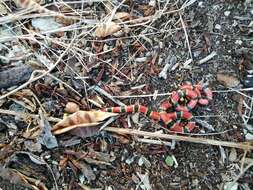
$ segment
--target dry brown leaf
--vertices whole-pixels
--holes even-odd
[[[220,83],[226,87],[231,87],[231,88],[236,86],[240,84],[240,82],[238,78],[236,76],[229,74],[218,73],[217,75],[217,79]]]
[[[117,113],[113,113],[100,111],[79,111],[77,112],[72,114],[68,116],[59,122],[52,128],[53,134],[57,135],[60,134],[64,133],[77,128],[80,127],[86,127],[95,126],[99,124],[99,122],[111,117],[118,115]]]
[[[91,166],[85,163],[86,162],[79,161],[72,159],[71,160],[71,161],[76,168],[78,168],[89,181],[97,179],[96,178],[96,177],[91,167],[89,167]]]
[[[35,99],[35,95],[31,90],[27,89],[22,89],[24,90],[19,91],[12,95],[9,99],[25,108],[31,111],[32,112],[36,111],[37,108],[36,103],[34,97]]]
[[[126,12],[118,12],[114,15],[113,20],[124,20],[122,21],[127,20],[130,18],[130,14]]]
[[[95,33],[96,37],[100,37],[101,38],[106,37],[113,34],[114,33],[120,30],[121,29],[120,25],[119,25],[114,22],[106,22],[108,23],[103,23],[96,28]]]
[[[130,140],[130,137],[126,136],[128,135],[114,133],[111,135],[119,141],[119,143],[124,144],[129,144]]]
[[[84,138],[90,137],[95,135],[99,132],[99,128],[95,126],[90,126],[88,127],[82,127],[81,129],[81,127],[71,130],[70,133],[71,134],[75,136],[81,137]]]
[[[244,111],[244,105],[245,97],[239,94],[236,94],[231,98],[238,103],[237,106],[237,110],[240,116],[242,116]]]
[[[54,135],[57,135],[65,133],[71,130],[72,130],[83,127],[91,127],[96,126],[100,124],[99,122],[94,122],[96,123],[84,123],[80,124],[72,125],[62,128],[55,130],[53,132]]]

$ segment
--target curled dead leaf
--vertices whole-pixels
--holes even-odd
[[[103,23],[96,28],[95,33],[96,37],[100,37],[101,38],[106,37],[113,34],[114,33],[120,30],[121,29],[120,25],[119,25],[114,22],[105,22],[107,23]]]
[[[240,83],[239,79],[236,76],[229,74],[218,73],[217,75],[217,79],[220,83],[226,87],[230,87],[230,88],[238,86]]]
[[[91,167],[89,167],[91,166],[85,163],[86,162],[79,161],[72,159],[71,160],[71,161],[75,167],[79,169],[89,181],[97,179],[96,178],[96,177]]]
[[[113,20],[128,20],[130,18],[130,14],[126,12],[118,12],[114,15]]]
[[[68,116],[53,126],[52,130],[55,135],[61,134],[77,128],[80,127],[86,127],[95,126],[99,124],[99,122],[111,117],[118,115],[117,113],[113,113],[100,111],[79,111],[77,112],[72,114]]]

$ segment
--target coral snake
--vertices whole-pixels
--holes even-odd
[[[205,106],[209,104],[209,102],[213,99],[213,95],[211,89],[205,84],[201,84],[193,85],[189,83],[184,83],[186,84],[181,85],[177,91],[173,91],[169,97],[162,101],[159,107],[158,111],[154,111],[150,108],[139,104],[133,105],[123,106],[117,107],[103,108],[102,111],[118,113],[142,113],[146,115],[152,119],[157,121],[164,126],[170,130],[175,132],[186,133],[192,132],[193,129],[197,127],[195,122],[190,121],[193,117],[191,111],[195,108],[197,104]]]

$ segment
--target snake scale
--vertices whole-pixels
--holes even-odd
[[[191,112],[197,105],[207,106],[213,98],[213,94],[211,89],[205,84],[200,84],[193,85],[189,83],[184,83],[186,84],[181,85],[177,91],[173,91],[169,97],[162,101],[159,107],[158,111],[154,111],[150,108],[139,104],[123,106],[115,107],[103,108],[102,111],[117,113],[141,113],[146,115],[150,118],[159,122],[163,126],[174,132],[189,133],[193,131],[197,126],[195,122],[190,120],[194,117]]]

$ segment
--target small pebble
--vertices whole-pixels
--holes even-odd
[[[225,11],[224,14],[227,18],[230,14],[230,11]]]
[[[68,102],[65,107],[65,111],[69,113],[73,113],[79,111],[80,110],[79,105],[75,104],[77,103],[72,102]]]
[[[151,0],[149,3],[149,5],[155,7],[156,5],[156,1],[155,0]]]
[[[215,29],[220,30],[221,29],[221,25],[217,24],[215,25]]]
[[[202,8],[204,7],[203,2],[202,1],[198,3],[198,6]]]
[[[240,45],[242,44],[242,41],[241,40],[237,40],[236,39],[235,44]]]
[[[126,164],[130,165],[134,162],[135,158],[135,156],[132,156],[128,157],[125,161]]]

